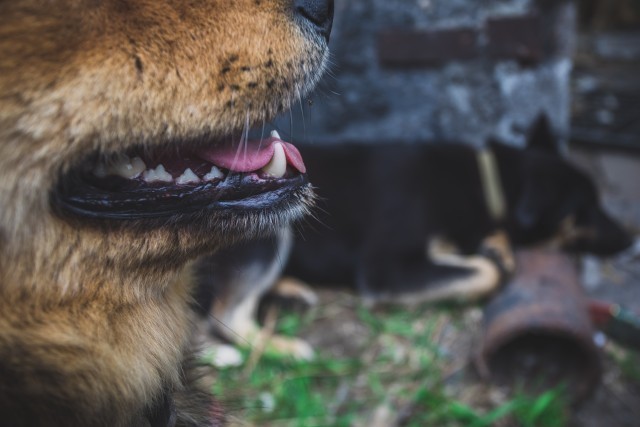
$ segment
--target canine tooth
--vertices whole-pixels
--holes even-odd
[[[144,161],[139,157],[134,157],[131,162],[132,166],[132,170],[136,172],[136,176],[141,174],[142,173],[146,170],[146,165]]]
[[[121,162],[112,166],[109,170],[109,174],[117,175],[129,179],[135,178],[136,177],[146,170],[146,164],[138,156],[130,160],[127,158]]]
[[[281,139],[280,135],[279,134],[276,130],[272,130],[271,133],[271,137],[279,139]]]
[[[211,171],[202,178],[206,181],[212,181],[216,179],[220,179],[224,177],[224,173],[216,166],[212,166]]]
[[[189,168],[187,168],[180,177],[177,178],[176,183],[179,184],[183,184],[196,183],[200,182],[200,180],[196,174]]]
[[[274,153],[272,158],[268,164],[262,168],[263,172],[268,175],[275,178],[282,178],[286,172],[287,162],[285,152],[283,147],[281,143],[277,142],[274,145]]]
[[[158,181],[165,182],[169,182],[173,181],[173,177],[167,172],[162,164],[160,164],[154,169],[150,169],[145,171],[143,175],[143,179],[147,182],[154,182]]]

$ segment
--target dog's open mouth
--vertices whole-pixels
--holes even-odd
[[[305,166],[299,151],[291,144],[282,140],[275,130],[269,138],[230,144],[221,143],[199,148],[169,148],[150,153],[146,150],[135,151],[112,159],[90,162],[93,166],[70,172],[62,179],[55,196],[57,204],[67,212],[89,218],[122,219],[164,218],[179,214],[195,213],[213,209],[242,209],[246,210],[272,208],[281,202],[286,202],[298,188],[308,185]]]

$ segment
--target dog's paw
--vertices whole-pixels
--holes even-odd
[[[274,335],[269,338],[265,351],[270,354],[279,357],[289,357],[297,360],[306,361],[312,361],[315,357],[315,352],[310,344],[303,340],[302,339],[289,337],[278,335]]]
[[[275,357],[292,358],[298,360],[311,360],[315,358],[315,353],[311,345],[302,339],[275,334],[272,334],[273,328],[262,328],[256,323],[251,323],[250,326],[237,335],[233,341],[235,345],[250,349],[252,352],[265,353]]]
[[[219,369],[222,369],[241,366],[244,362],[244,355],[235,347],[227,344],[219,343],[209,345],[199,353],[199,359],[204,363],[215,367]]]
[[[434,236],[429,238],[427,242],[427,256],[433,259],[447,259],[453,256],[460,256],[459,248],[451,241],[439,236]]]
[[[316,293],[306,283],[291,277],[284,277],[273,287],[270,293],[280,299],[291,300],[296,300],[301,302],[308,306],[313,306],[318,303],[319,299]]]
[[[499,268],[504,279],[511,277],[515,271],[516,266],[515,259],[509,240],[505,232],[499,231],[487,237],[482,241],[480,249],[480,254],[492,260]]]
[[[258,309],[257,317],[260,321],[264,321],[269,311],[274,308],[288,312],[303,314],[311,307],[317,305],[319,301],[319,297],[308,285],[301,281],[290,277],[284,277],[278,281],[274,287],[261,299]]]

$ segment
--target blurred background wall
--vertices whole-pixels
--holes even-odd
[[[339,143],[349,141],[372,143],[388,141],[428,142],[447,140],[482,145],[490,135],[516,145],[524,144],[524,132],[540,111],[546,111],[558,132],[568,134],[570,114],[570,76],[576,36],[576,5],[569,0],[336,0],[336,18],[331,43],[333,53],[331,70],[314,96],[294,110],[293,127],[286,117],[279,125],[284,129],[292,128],[295,139],[300,142]]]
[[[557,133],[571,150],[571,158],[588,170],[601,187],[607,207],[628,225],[640,230],[640,144],[640,0],[336,0],[336,17],[331,42],[332,66],[316,91],[275,124],[282,133],[297,144],[368,143],[393,142],[435,143],[453,141],[480,146],[491,136],[514,145],[523,145],[526,130],[540,110],[547,112]]]

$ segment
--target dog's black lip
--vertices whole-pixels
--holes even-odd
[[[129,189],[124,191],[113,191],[96,186],[80,175],[71,175],[64,178],[52,196],[52,203],[56,211],[62,214],[94,220],[134,220],[169,219],[175,216],[226,210],[241,210],[248,211],[272,208],[288,200],[295,191],[308,184],[307,174],[296,174],[278,179],[258,179],[254,173],[233,173],[221,181],[177,186],[158,184]]]

